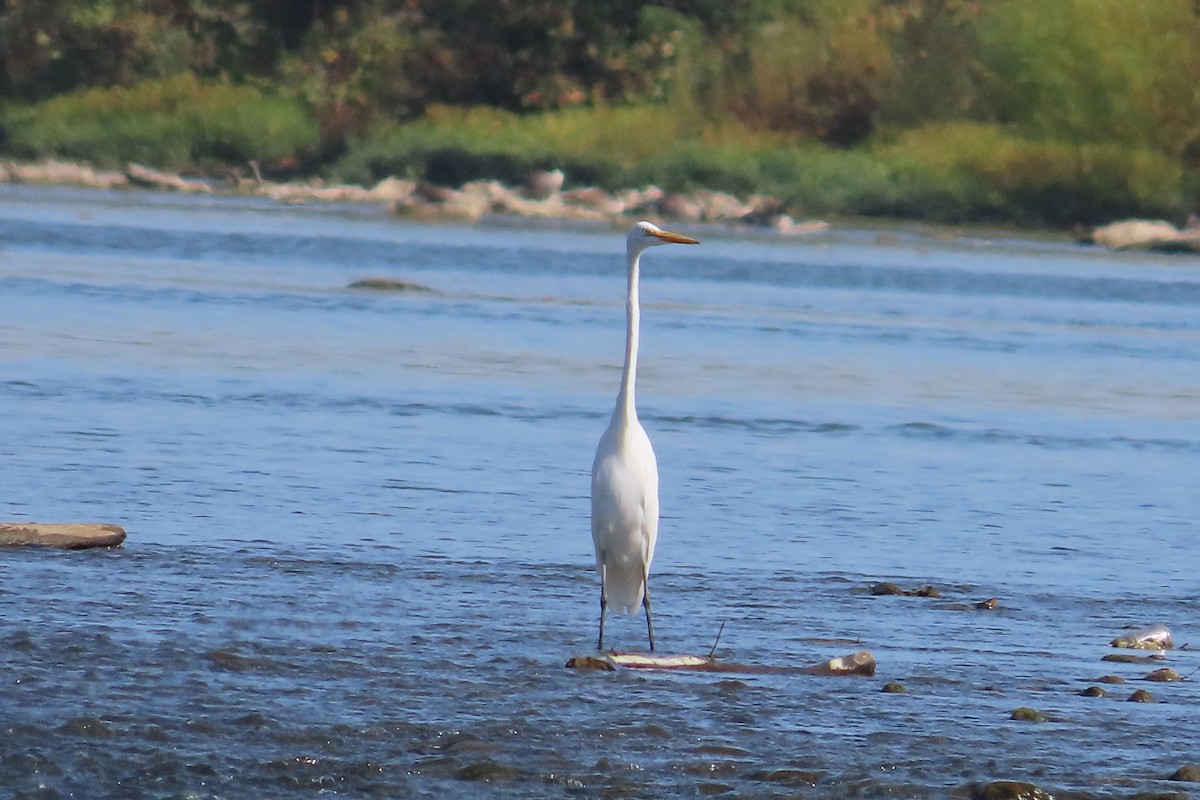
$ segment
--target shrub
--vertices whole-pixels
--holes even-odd
[[[355,144],[335,168],[340,178],[366,183],[391,175],[407,175],[454,186],[479,177],[517,183],[533,169],[563,168],[572,184],[616,189],[655,184],[669,191],[716,189],[743,195],[762,194],[779,198],[796,214],[878,215],[957,222],[979,221],[1061,225],[1098,222],[1129,215],[1179,216],[1185,196],[1184,175],[1178,161],[1155,151],[1112,144],[1081,144],[1023,139],[992,125],[952,123],[922,127],[874,148],[834,149],[812,142],[790,140],[729,125],[717,128],[663,114],[658,106],[520,116],[491,110],[438,110],[420,122],[385,130]]]
[[[684,188],[698,184],[683,179],[684,162],[701,163],[686,148],[743,150],[781,139],[752,134],[733,125],[713,130],[687,115],[675,114],[660,105],[616,108],[574,109],[531,115],[519,115],[488,108],[456,109],[435,106],[419,121],[400,126],[379,127],[368,137],[350,142],[348,153],[332,168],[339,178],[365,183],[390,175],[402,175],[455,185],[474,178],[520,179],[533,169],[562,167],[572,183],[618,188],[638,181],[659,180],[658,174],[674,173],[673,187]],[[701,158],[709,169],[714,159]]]
[[[204,85],[187,74],[164,81],[147,81],[128,88],[94,89],[63,95],[39,104],[8,112],[6,121],[7,149],[18,157],[55,157],[82,160],[105,166],[118,166],[132,161],[164,168],[180,169],[208,162],[236,163],[254,159],[268,164],[296,158],[313,150],[319,145],[317,128],[297,102],[264,94],[250,86]]]
[[[895,172],[899,190],[896,207],[888,212],[908,216],[918,211],[941,219],[1000,220],[1057,225],[1098,222],[1129,215],[1171,216],[1180,213],[1183,205],[1183,171],[1178,161],[1156,151],[1113,144],[1079,144],[1057,141],[1034,141],[1007,134],[995,126],[960,123],[926,127],[905,133],[895,143],[877,148],[875,153]],[[919,198],[924,198],[916,208],[912,203]]]

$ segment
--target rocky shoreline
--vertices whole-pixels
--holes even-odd
[[[200,180],[131,163],[123,170],[103,170],[75,162],[48,160],[37,162],[0,161],[0,184],[7,183],[78,186],[103,189],[140,188],[187,193],[261,196],[285,204],[316,202],[383,204],[397,215],[416,219],[476,221],[491,215],[620,223],[635,218],[651,217],[675,222],[722,224],[772,230],[782,235],[803,235],[829,230],[829,223],[819,220],[797,221],[785,213],[783,201],[762,194],[743,198],[707,189],[684,193],[669,193],[655,186],[612,192],[595,187],[564,189],[564,174],[559,170],[532,173],[520,187],[510,187],[494,180],[476,180],[455,188],[389,176],[370,187],[353,184],[330,184],[321,180],[280,182],[263,179],[254,168],[255,177],[234,177],[224,180]],[[1126,220],[1097,227],[1078,235],[1078,241],[1117,250],[1142,250],[1176,253],[1200,253],[1200,220],[1193,219],[1183,230],[1166,221]]]
[[[239,177],[226,180],[199,180],[130,163],[124,170],[101,170],[80,163],[49,160],[38,162],[0,162],[0,183],[70,185],[102,189],[141,188],[197,194],[255,195],[290,204],[313,202],[376,203],[385,205],[395,214],[419,219],[476,221],[488,215],[511,215],[535,218],[617,222],[631,218],[648,216],[675,221],[755,226],[791,236],[829,229],[825,221],[796,221],[782,211],[783,202],[762,195],[742,199],[723,192],[697,191],[685,194],[668,193],[655,186],[612,193],[592,186],[563,191],[564,174],[557,170],[531,174],[521,187],[510,187],[493,180],[476,180],[455,189],[391,176],[369,187],[352,184],[329,184],[319,179],[305,182],[276,182],[257,177]]]

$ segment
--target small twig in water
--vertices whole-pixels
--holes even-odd
[[[725,622],[722,622],[719,629],[718,633],[708,655],[708,658],[713,658],[717,647],[725,626]]]

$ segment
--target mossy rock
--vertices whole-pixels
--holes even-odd
[[[1191,782],[1200,782],[1200,765],[1194,764],[1185,764],[1175,771],[1169,778],[1169,780]]]
[[[419,293],[432,291],[429,287],[420,284],[393,278],[381,277],[369,277],[354,281],[348,285],[349,289],[399,293]]]
[[[1031,783],[1015,781],[995,781],[979,786],[975,786],[971,794],[971,800],[1054,800],[1052,794]]]
[[[1011,720],[1030,722],[1047,722],[1048,718],[1040,712],[1030,707],[1020,707],[1013,711],[1010,716]]]

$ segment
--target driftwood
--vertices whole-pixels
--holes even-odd
[[[9,545],[23,545],[55,547],[65,549],[82,549],[98,547],[114,547],[120,545],[126,537],[124,529],[117,525],[97,523],[20,523],[8,522],[0,524],[0,546]]]
[[[815,665],[799,666],[761,665],[724,662],[711,656],[678,655],[672,656],[661,656],[650,654],[616,653],[574,656],[564,664],[568,668],[613,671],[621,668],[644,669],[669,669],[721,673],[762,674],[793,674],[839,676],[843,675],[874,676],[876,669],[876,660],[870,652],[864,650],[845,656],[833,658]]]

